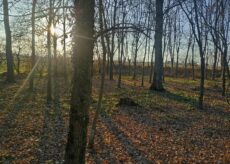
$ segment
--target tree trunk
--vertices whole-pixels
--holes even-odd
[[[155,46],[154,44],[152,51],[151,57],[151,61],[150,68],[151,66],[150,70],[149,83],[153,82],[152,81],[153,73],[154,68],[153,63],[153,59],[155,47]]]
[[[19,47],[19,50],[17,54],[16,53],[17,63],[17,68],[16,66],[17,70],[17,73],[19,76],[20,72],[20,63],[21,65],[20,55],[21,47]]]
[[[225,96],[226,88],[226,78],[225,75],[226,77],[225,72],[226,74],[227,61],[226,56],[227,58],[227,49],[225,49],[223,55],[223,64],[222,68],[223,66],[222,71],[222,96]]]
[[[135,49],[134,56],[134,60],[133,67],[134,65],[133,72],[133,78],[131,79],[136,80],[136,74],[137,60],[138,48],[139,36],[140,35],[136,34],[135,39]]]
[[[33,1],[32,4],[32,14],[31,18],[32,28],[32,47],[31,62],[31,69],[32,71],[35,64],[35,58],[36,60],[35,51],[35,9],[37,0],[31,0]],[[32,91],[34,88],[34,79],[33,72],[30,78],[30,84],[29,89]]]
[[[47,35],[47,39],[48,55],[48,74],[47,89],[47,103],[50,103],[52,100],[52,84],[51,79],[52,81],[51,75],[52,77],[51,73],[52,75],[51,68],[52,68],[51,63],[52,58],[51,55],[51,34],[52,18],[52,0],[50,0],[49,18],[48,22]]]
[[[187,51],[185,59],[184,68],[184,77],[187,78],[188,76],[187,64],[189,52],[192,42],[192,32],[190,32],[190,35],[188,43]]]
[[[215,80],[216,76],[216,72],[217,58],[218,50],[217,46],[214,45],[214,60],[212,72],[212,80]]]
[[[203,103],[204,89],[205,72],[205,60],[202,48],[200,51],[200,56],[201,68],[200,72],[201,70],[200,74],[201,72],[200,83],[200,88],[199,103],[199,108],[202,109],[203,109]]]
[[[67,64],[66,59],[66,37],[67,39],[66,30],[66,14],[65,16],[66,11],[64,7],[65,5],[65,0],[63,0],[63,55],[64,59],[63,64],[63,75],[64,73],[65,82],[68,82],[68,77],[66,65]]]
[[[93,148],[94,144],[94,139],[96,131],[96,125],[99,114],[101,110],[101,104],[103,96],[104,85],[105,73],[106,57],[106,49],[105,40],[103,35],[101,35],[101,40],[103,52],[103,60],[102,64],[101,79],[101,84],[100,89],[98,102],[96,112],[93,120],[92,127],[90,132],[89,141],[89,145],[88,143],[89,148]],[[99,0],[99,18],[100,26],[100,30],[103,31],[103,23],[102,14],[104,7],[103,9],[103,5],[102,0]]]
[[[113,80],[113,62],[114,52],[114,48],[115,44],[114,46],[115,34],[115,30],[113,30],[112,33],[111,47],[110,62],[110,76],[109,74],[110,80]],[[113,22],[114,26],[116,24],[116,20],[117,6],[117,0],[114,0],[115,5],[114,6]]]
[[[178,73],[179,69],[178,71],[179,67],[179,47],[177,47],[177,51],[176,64],[176,77],[178,77]]]
[[[123,64],[122,60],[123,62],[124,50],[124,31],[122,28],[121,33],[121,50],[119,64],[119,71],[118,84],[118,88],[122,87],[121,86],[121,82],[122,70]],[[122,27],[124,27],[125,15],[126,15],[124,11],[124,4],[122,0],[122,10],[123,14],[122,19]]]
[[[192,79],[195,80],[195,69],[194,66],[195,68],[194,59],[194,54],[195,56],[194,52],[195,42],[194,40],[192,47]]]
[[[142,88],[144,85],[144,81],[145,69],[144,71],[145,67],[145,62],[147,50],[148,40],[147,36],[146,38],[146,42],[145,49],[144,56],[142,64],[142,80],[141,84]]]
[[[73,63],[74,63],[73,86],[71,96],[71,102],[70,115],[69,128],[68,139],[66,148],[65,159],[65,164],[85,164],[85,155],[87,139],[87,131],[89,116],[88,110],[90,105],[92,85],[92,64],[93,60],[94,38],[93,40],[94,32],[94,1],[90,0],[77,0],[74,4],[74,10],[76,19],[74,38]],[[78,37],[78,35],[85,36],[83,37]]]
[[[12,48],[11,33],[9,21],[9,13],[8,4],[8,0],[3,0],[3,4],[4,20],[5,33],[6,41],[6,47],[5,45],[6,51],[7,68],[7,74],[6,81],[10,83],[15,82],[14,73],[14,61],[12,52]]]
[[[162,49],[162,43],[163,25],[163,6],[164,0],[156,0],[156,22],[155,39],[155,60],[154,75],[152,84],[150,88],[152,90],[156,90],[160,91],[164,90],[163,85],[163,66]]]

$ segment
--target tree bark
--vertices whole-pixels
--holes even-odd
[[[63,72],[65,80],[65,82],[68,82],[68,77],[66,63],[67,65],[66,58],[66,36],[67,38],[66,31],[66,16],[65,12],[66,14],[66,9],[64,8],[65,4],[65,0],[63,0],[63,55],[64,59],[63,64]]]
[[[106,56],[106,52],[107,52],[105,43],[105,39],[103,35],[101,35],[101,41],[103,52],[102,51],[103,55],[102,69],[101,74],[101,83],[100,87],[99,98],[98,100],[96,112],[93,120],[92,127],[90,132],[89,141],[89,145],[88,143],[89,148],[93,148],[94,144],[94,139],[96,131],[96,125],[99,114],[101,110],[101,106],[103,95],[104,86],[105,74]],[[99,0],[99,17],[100,29],[102,32],[104,28],[102,16],[103,9],[104,11],[102,0]]]
[[[51,67],[52,69],[51,62],[52,59],[51,54],[51,34],[52,18],[52,0],[50,0],[49,19],[48,17],[49,21],[48,19],[47,37],[47,41],[48,55],[48,74],[47,89],[47,103],[50,103],[52,100],[52,81],[51,83],[52,77],[51,78],[52,74],[51,70],[52,72]]]
[[[76,20],[74,31],[74,39],[73,62],[74,64],[73,85],[71,93],[71,101],[70,116],[68,137],[67,146],[66,144],[65,163],[68,164],[85,164],[85,155],[87,139],[87,130],[89,118],[89,109],[91,97],[92,83],[92,64],[93,60],[94,38],[93,40],[94,32],[94,9],[95,1],[89,0],[74,0],[74,9]],[[83,35],[85,37],[79,37]]]
[[[156,0],[156,22],[155,39],[155,61],[154,74],[153,81],[150,88],[152,90],[156,90],[160,91],[164,90],[163,85],[163,66],[162,49],[162,43],[163,25],[163,6],[164,0]]]
[[[113,80],[113,62],[114,52],[114,48],[115,44],[114,46],[115,34],[115,30],[113,30],[112,33],[111,47],[110,62],[110,72],[109,76],[110,80]],[[116,23],[117,6],[117,0],[114,0],[114,4],[115,2],[114,6],[113,21],[114,26]]]
[[[35,51],[35,9],[37,0],[32,0],[32,14],[31,18],[32,28],[32,47],[31,62],[31,69],[32,71],[35,64],[35,58],[36,60]],[[29,89],[32,91],[34,88],[34,79],[33,72],[30,79],[30,84]]]
[[[8,4],[8,0],[3,0],[3,4],[4,20],[5,33],[6,41],[6,47],[5,45],[6,51],[7,68],[7,74],[6,81],[10,83],[15,82],[14,73],[14,61],[12,51],[12,46],[11,33],[9,21],[9,13]]]

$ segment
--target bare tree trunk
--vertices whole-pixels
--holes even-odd
[[[67,64],[66,59],[66,37],[67,39],[66,30],[66,17],[65,12],[66,14],[66,9],[64,8],[65,4],[65,0],[63,0],[63,55],[64,59],[63,64],[63,71],[65,82],[69,81],[68,80],[68,77],[66,65]]]
[[[199,103],[199,108],[202,109],[203,109],[203,103],[204,89],[205,72],[205,60],[203,52],[203,50],[200,50],[201,56],[200,54],[201,61],[200,59],[201,65],[201,71],[200,69],[201,73],[200,71],[201,75],[200,84],[200,88]]]
[[[226,88],[226,76],[225,78],[226,74],[225,75],[226,72],[227,62],[226,58],[227,54],[227,49],[225,49],[223,55],[222,60],[223,58],[223,64],[222,68],[223,66],[222,71],[222,96],[225,96]]]
[[[58,62],[57,57],[57,37],[55,33],[53,36],[53,49],[54,61],[53,65],[54,77],[56,78],[58,73],[57,70],[57,64],[58,64],[57,60]]]
[[[194,41],[192,47],[192,79],[195,80],[195,69],[194,66],[195,68],[194,59],[194,55],[196,54],[194,54],[195,40]]]
[[[217,58],[218,50],[217,46],[214,45],[214,60],[212,72],[212,80],[215,80],[216,76],[216,72]]]
[[[17,70],[17,73],[19,76],[20,72],[20,63],[21,65],[20,55],[21,47],[19,47],[19,50],[17,54],[16,53],[17,63],[17,68],[16,66]]]
[[[192,40],[192,34],[190,34],[188,45],[187,51],[185,59],[184,68],[184,77],[187,78],[188,76],[187,63],[189,52],[191,46]]]
[[[35,54],[35,9],[37,0],[32,0],[32,14],[31,18],[32,28],[32,47],[31,62],[31,70],[32,70],[35,64],[36,57]],[[31,91],[34,89],[34,74],[32,73],[30,80],[30,87],[29,87]]]
[[[124,30],[122,28],[121,33],[121,50],[119,64],[119,71],[118,84],[118,88],[122,87],[121,86],[121,82],[122,70],[123,64],[122,60],[123,62],[124,52],[124,38],[125,38],[124,34]],[[122,27],[124,27],[125,19],[126,14],[124,8],[124,3],[122,0],[122,13],[123,11],[122,18]]]
[[[133,71],[133,78],[131,79],[136,80],[136,71],[137,67],[136,69],[137,65],[137,61],[138,47],[139,38],[139,34],[136,34],[135,39],[135,50],[134,55],[133,68],[134,66]]]
[[[164,90],[163,85],[163,66],[162,49],[162,44],[163,26],[163,6],[164,0],[156,0],[156,22],[155,39],[155,60],[154,75],[152,84],[150,88],[152,90],[156,90],[160,91]]]
[[[51,35],[52,19],[52,0],[50,0],[50,4],[49,15],[48,25],[47,32],[47,39],[48,55],[48,75],[47,90],[47,103],[50,103],[52,100],[52,81],[51,83],[52,79],[51,74],[52,74],[51,69],[52,68],[51,63],[52,58],[51,55]]]
[[[128,65],[129,63],[128,68],[129,69],[128,72],[129,77],[131,74],[131,59],[128,59]]]
[[[151,64],[150,65],[151,68],[150,69],[149,83],[151,83],[153,78],[153,70],[154,70],[154,66],[153,66],[153,56],[154,56],[155,45],[153,46],[153,48],[152,48],[152,54],[151,54]],[[154,43],[155,44],[155,43]]]
[[[146,38],[146,42],[144,55],[142,65],[142,80],[141,84],[142,88],[144,85],[144,81],[145,69],[144,71],[145,67],[145,62],[147,50],[148,42],[148,38]]]
[[[77,0],[74,4],[74,9],[76,20],[75,27],[74,40],[73,61],[74,65],[73,86],[71,96],[71,103],[70,114],[69,129],[67,145],[66,144],[65,163],[68,164],[85,164],[85,155],[87,139],[87,131],[89,116],[88,110],[90,105],[92,85],[92,66],[93,58],[94,38],[93,40],[94,32],[94,1],[90,0]],[[85,37],[77,37],[80,35]]]
[[[92,127],[90,132],[89,141],[89,145],[88,143],[89,148],[93,148],[94,144],[94,139],[96,131],[96,125],[99,114],[101,110],[101,104],[103,96],[104,85],[105,73],[106,57],[106,47],[104,37],[105,36],[101,35],[101,42],[103,50],[103,59],[101,75],[101,84],[100,89],[98,102],[96,112],[93,120]],[[99,19],[100,25],[100,29],[102,32],[104,28],[102,27],[104,26],[103,24],[102,13],[104,9],[103,6],[102,0],[99,0]]]
[[[177,51],[176,64],[176,77],[178,77],[178,73],[179,69],[178,71],[179,67],[179,52],[180,48],[178,47],[177,46]]]
[[[115,34],[115,30],[113,30],[112,33],[111,47],[110,62],[110,80],[113,80],[113,64],[114,50],[114,46]],[[116,24],[116,20],[117,8],[117,0],[114,0],[114,4],[115,2],[114,7],[113,22],[114,26]]]
[[[15,82],[14,73],[14,61],[12,52],[12,48],[11,33],[9,21],[9,13],[8,4],[8,0],[3,0],[3,4],[4,20],[5,33],[6,41],[6,47],[5,45],[6,51],[7,68],[7,74],[6,81],[10,83]]]
[[[57,103],[59,100],[59,94],[58,81],[57,76],[58,78],[58,72],[57,67],[58,63],[57,54],[57,36],[55,32],[53,35],[53,57],[54,55],[53,60],[54,58],[53,63],[53,74],[52,78],[53,84],[53,93],[54,101]],[[56,28],[55,26],[57,25],[54,25],[54,29]],[[57,22],[53,23],[56,24],[56,23]]]

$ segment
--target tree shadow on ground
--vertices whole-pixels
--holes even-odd
[[[105,144],[103,140],[105,139],[103,139],[103,135],[101,131],[102,130],[98,131],[97,132],[95,139],[95,140],[99,140],[96,142],[100,143],[100,150],[107,150],[105,155],[105,153],[97,153],[97,152],[94,148],[89,150],[90,154],[92,157],[95,163],[101,163],[103,162],[102,159],[105,160],[110,161],[108,162],[112,164],[115,163],[116,160],[110,155],[115,153],[113,152],[112,152],[110,147]]]
[[[25,108],[28,108],[28,104],[26,103],[20,103],[23,101],[29,100],[27,99],[30,98],[32,94],[28,91],[24,91],[21,95],[19,100],[14,100],[14,99],[10,102],[8,102],[8,106],[4,107],[7,108],[11,111],[7,113],[9,114],[2,120],[2,124],[0,124],[0,141],[3,142],[2,137],[7,136],[7,134],[12,127],[14,126],[15,120],[19,112]]]
[[[105,113],[100,117],[102,121],[107,127],[113,135],[117,137],[117,138],[123,146],[125,150],[134,161],[138,163],[145,163],[147,164],[152,162],[145,156],[145,155],[142,151],[137,149],[132,142],[127,137],[119,128],[116,124],[117,123],[113,122],[111,118]]]
[[[167,91],[161,92],[153,91],[151,92],[159,95],[164,98],[171,99],[169,100],[175,101],[181,103],[188,104],[194,107],[198,106],[197,105],[197,100],[194,98],[190,97],[186,97],[182,95],[177,94]]]
[[[120,108],[120,110],[121,114],[122,112],[126,115],[127,115],[133,119],[137,122],[144,124],[148,126],[153,126],[158,128],[161,130],[169,130],[169,128],[173,129],[176,131],[184,131],[200,120],[200,117],[193,115],[189,114],[189,112],[187,113],[176,115],[172,113],[168,112],[160,111],[160,115],[161,115],[160,119],[154,119],[154,115],[156,117],[158,117],[159,111],[154,109],[146,109],[142,107],[141,109],[140,107],[134,108],[127,107],[124,107]]]

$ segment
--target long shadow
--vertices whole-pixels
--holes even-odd
[[[181,103],[189,104],[190,105],[196,107],[197,103],[197,100],[196,99],[187,97],[177,94],[167,91],[162,92],[152,91],[151,92],[159,95],[165,98]]]
[[[9,111],[7,116],[2,120],[2,124],[0,124],[0,143],[5,141],[3,141],[4,136],[7,136],[8,133],[11,128],[13,128],[15,121],[16,118],[19,112],[24,109],[25,106],[28,107],[28,104],[24,103],[19,103],[26,100],[31,96],[31,92],[25,91],[22,94],[22,95],[19,100],[14,100],[16,101],[11,103],[13,103],[11,107],[11,104],[8,105],[10,106],[5,108],[9,108],[10,111]],[[11,109],[13,110],[10,110]]]
[[[170,130],[167,128],[171,128],[175,130],[176,131],[183,131],[192,126],[192,125],[200,120],[200,117],[196,116],[192,116],[188,114],[188,118],[185,113],[185,115],[178,116],[171,113],[167,112],[167,110],[163,111],[164,110],[157,110],[151,109],[146,109],[142,107],[131,108],[129,107],[122,107],[121,109],[120,107],[120,112],[122,112],[126,115],[127,115],[133,119],[137,122],[148,126],[153,126],[158,128],[161,130]],[[150,116],[149,112],[151,112],[151,114],[156,115],[160,113],[158,112],[165,114],[165,117],[163,117],[159,120],[155,120]]]
[[[102,155],[98,153],[97,153],[95,149],[89,150],[90,153],[93,159],[96,164],[102,163],[102,160],[100,159],[104,159],[110,161],[108,162],[112,164],[117,162],[114,162],[117,160],[113,159],[113,157],[107,155],[109,154],[113,154],[113,153],[110,148],[110,147],[106,145],[103,141],[103,137],[102,137],[103,135],[101,131],[99,131],[98,130],[97,135],[95,139],[99,139],[98,140],[100,144],[100,149],[105,150],[107,150],[106,155]]]
[[[38,157],[39,163],[43,163],[46,161],[51,161],[55,163],[58,162],[63,162],[64,158],[64,144],[63,144],[65,140],[67,132],[64,126],[64,123],[61,112],[61,107],[58,102],[49,106],[45,106],[43,112],[44,118],[42,134],[38,148]]]
[[[59,162],[64,160],[65,144],[63,144],[65,140],[66,137],[67,139],[67,129],[65,128],[65,124],[63,119],[62,116],[62,109],[63,109],[59,102],[55,102],[54,107],[54,116],[55,114],[54,123],[54,137],[53,139],[55,140],[56,154],[55,161]]]
[[[147,164],[152,163],[149,159],[145,157],[143,152],[137,149],[134,145],[125,135],[118,127],[115,122],[113,122],[109,116],[104,113],[101,117],[102,122],[107,126],[111,133],[113,133],[117,138],[123,145],[124,148],[129,155],[133,158],[135,162],[140,163],[142,163]]]

